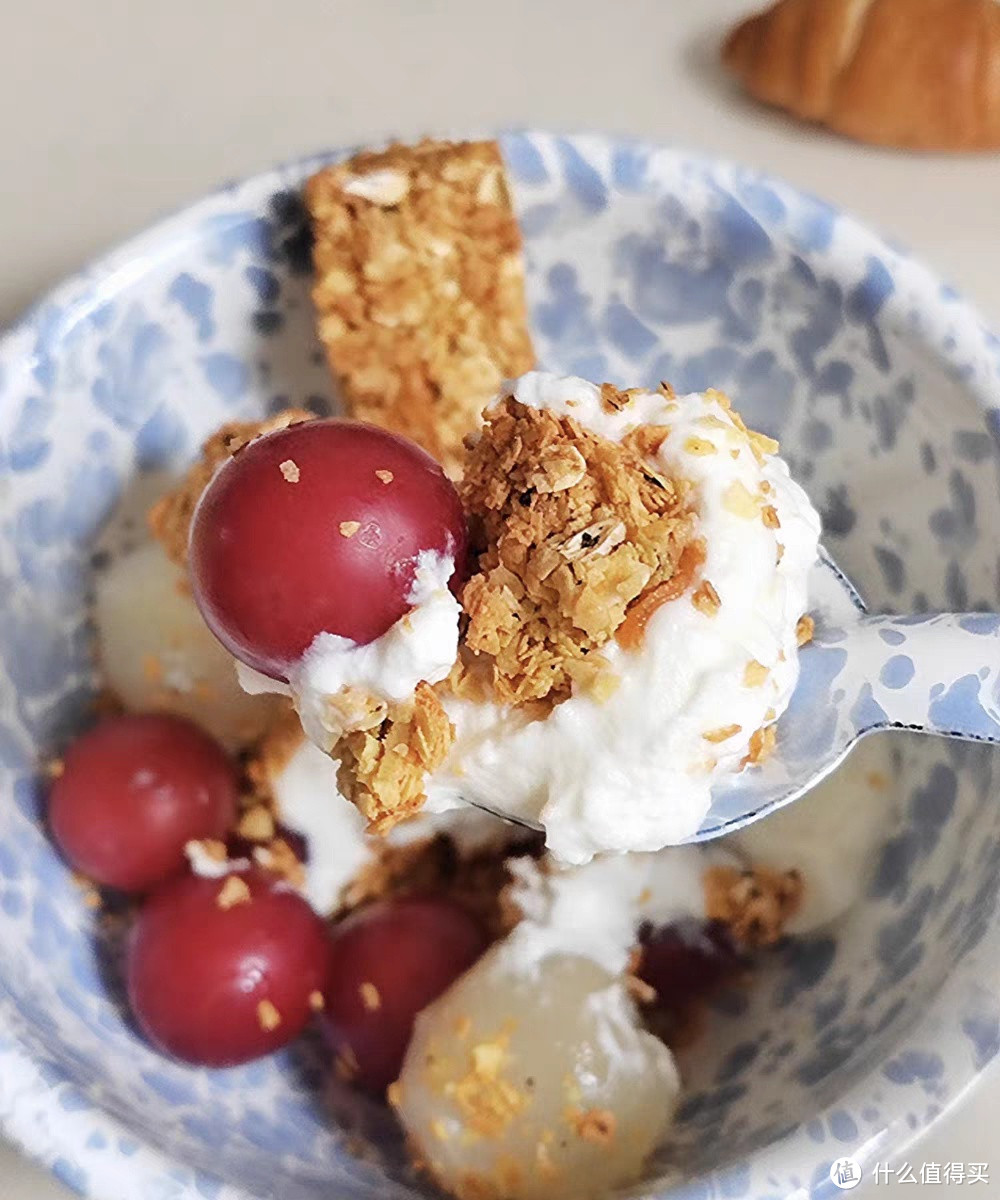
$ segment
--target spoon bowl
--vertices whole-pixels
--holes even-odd
[[[751,824],[802,796],[832,772],[861,738],[879,730],[902,730],[1000,745],[1000,615],[990,613],[887,615],[869,614],[858,591],[824,548],[809,580],[810,614],[815,622],[814,638],[800,651],[800,678],[788,708],[778,722],[775,752],[764,762],[713,790],[711,808],[691,841],[706,841]]]

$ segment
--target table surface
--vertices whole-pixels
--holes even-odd
[[[800,126],[742,100],[716,66],[719,35],[754,0],[700,0],[699,4],[643,0],[463,0],[178,0],[156,5],[125,0],[37,0],[7,7],[0,47],[0,226],[3,248],[0,327],[65,274],[94,255],[217,183],[317,149],[398,134],[475,131],[517,125],[620,132],[698,148],[774,172],[847,208],[910,246],[979,305],[994,326],[1000,326],[1000,279],[993,254],[1000,201],[1000,157],[949,159],[870,150]],[[912,1154],[913,1162],[987,1161],[994,1138],[1000,1079],[996,1077],[943,1119]],[[69,1193],[13,1152],[0,1146],[1,1200],[65,1200]],[[854,1196],[907,1194],[902,1183],[874,1187],[869,1181]],[[934,1195],[955,1197],[969,1186],[939,1185]],[[992,1186],[979,1194],[1000,1192],[999,1160]]]

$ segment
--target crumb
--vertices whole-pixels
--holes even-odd
[[[796,627],[796,635],[797,643],[800,648],[812,641],[815,633],[815,621],[810,615],[806,614],[799,618]]]
[[[263,805],[257,804],[244,812],[239,821],[236,831],[238,835],[250,841],[257,842],[268,842],[274,838],[276,826],[273,814]]]
[[[461,1114],[468,1129],[483,1137],[499,1138],[529,1102],[529,1097],[517,1088],[505,1074],[509,1059],[506,1035],[499,1035],[494,1040],[478,1042],[471,1047],[468,1056],[468,1070],[461,1079],[444,1081],[443,1094],[452,1099]]]
[[[59,758],[54,758],[45,762],[42,767],[42,772],[47,779],[54,780],[60,778],[65,772],[65,764],[63,759]]]
[[[360,530],[361,526],[360,522],[356,521],[342,521],[339,525],[339,533],[345,538],[350,539]]]
[[[204,839],[198,843],[206,857],[213,861],[222,863],[228,861],[228,851],[224,842],[218,839]]]
[[[263,1031],[272,1032],[281,1025],[282,1019],[278,1010],[271,1001],[264,999],[257,1006],[258,1023]]]
[[[741,761],[740,769],[750,765],[758,765],[768,759],[773,753],[776,746],[777,734],[775,725],[773,723],[762,726],[751,735],[747,756]],[[769,709],[766,715],[767,720],[774,722],[774,709]]]
[[[374,472],[376,476],[383,484],[387,485],[394,481],[394,475],[392,471],[387,469],[379,469]]]
[[[721,599],[714,585],[708,580],[703,580],[701,584],[696,588],[692,595],[692,603],[704,616],[715,617],[721,609]]]
[[[365,981],[360,986],[359,991],[363,1006],[366,1011],[371,1012],[378,1011],[381,1007],[381,995],[376,985],[369,981]]]
[[[386,1098],[391,1107],[399,1108],[402,1099],[401,1092],[401,1086],[398,1080],[389,1084],[386,1093]]]
[[[611,1110],[594,1108],[583,1112],[576,1108],[567,1113],[567,1119],[579,1137],[583,1140],[602,1145],[609,1145],[613,1143],[616,1131],[616,1118]]]
[[[221,910],[228,910],[238,905],[251,903],[251,892],[246,882],[238,875],[234,874],[227,877],[216,898],[216,903]]]
[[[585,430],[573,418],[531,409],[508,397],[488,412],[483,432],[470,449],[462,489],[464,504],[479,528],[477,569],[462,592],[466,620],[464,650],[484,666],[495,700],[518,705],[542,699],[555,704],[569,695],[574,684],[585,687],[607,668],[600,652],[626,620],[629,607],[646,595],[655,608],[671,590],[653,594],[662,585],[691,583],[697,557],[682,558],[693,538],[694,520],[687,483],[661,478],[632,443],[617,444]],[[647,617],[636,617],[635,642],[639,641]]]
[[[756,688],[762,686],[766,680],[769,673],[767,668],[757,660],[750,659],[747,663],[744,670],[743,683],[746,688]]]
[[[316,1012],[322,1012],[325,1008],[325,997],[322,992],[315,990],[310,993],[308,1000],[311,1011]]]
[[[352,416],[379,424],[416,440],[453,472],[459,466],[463,436],[478,425],[480,413],[505,379],[525,373],[535,362],[527,327],[520,231],[511,206],[499,149],[495,142],[459,143],[425,141],[414,147],[394,145],[382,152],[367,152],[318,172],[306,184],[306,200],[314,230],[315,300],[319,334]]]
[[[278,876],[295,889],[300,890],[304,887],[306,880],[305,868],[287,841],[279,837],[270,842],[267,846],[257,846],[253,852],[253,859],[266,870]]]
[[[705,741],[715,744],[721,743],[728,740],[742,731],[742,726],[738,724],[732,724],[701,733],[702,737]]]
[[[158,539],[173,562],[186,568],[188,542],[191,519],[202,493],[219,466],[243,446],[257,437],[299,423],[313,419],[313,414],[307,410],[289,409],[263,421],[235,422],[224,425],[203,443],[200,459],[191,465],[184,477],[173,490],[167,493],[148,511],[148,523],[152,534]]]
[[[804,893],[804,884],[801,874],[796,870],[780,872],[762,866],[743,871],[731,866],[713,866],[705,872],[703,879],[706,902],[706,918],[723,922],[738,941],[748,947],[762,947],[772,945],[782,937],[787,921],[800,909]]]
[[[455,1035],[461,1040],[467,1039],[472,1029],[472,1020],[466,1013],[455,1020]]]
[[[735,480],[728,486],[723,494],[723,507],[731,514],[744,519],[755,519],[760,515],[761,509],[760,499],[752,494],[741,481]]]
[[[299,483],[301,476],[300,468],[293,460],[289,459],[279,463],[279,468],[285,480],[290,483]]]
[[[351,1046],[347,1044],[337,1050],[335,1058],[335,1072],[340,1079],[346,1082],[356,1079],[360,1071],[360,1065]]]

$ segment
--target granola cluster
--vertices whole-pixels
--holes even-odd
[[[684,481],[666,477],[651,466],[649,456],[667,436],[667,429],[644,426],[620,444],[591,433],[571,417],[533,409],[508,396],[487,413],[484,428],[470,449],[461,490],[479,552],[476,572],[464,587],[462,600],[467,619],[463,638],[467,664],[481,673],[485,662],[491,692],[500,703],[557,702],[567,697],[574,685],[601,695],[601,688],[613,687],[600,651],[626,623],[632,606],[658,605],[688,588],[704,555],[694,536],[695,522],[689,488]]]
[[[526,322],[520,232],[510,204],[501,157],[496,142],[452,143],[426,140],[413,147],[394,145],[379,153],[366,152],[321,171],[306,183],[306,201],[313,225],[316,280],[313,297],[319,316],[318,330],[351,415],[400,432],[421,444],[453,473],[460,465],[462,438],[478,424],[480,412],[506,379],[530,369],[534,358]]]
[[[426,798],[424,788],[426,775],[442,764],[454,738],[454,730],[433,687],[422,680],[417,686],[412,700],[400,705],[390,705],[383,718],[367,727],[353,729],[340,738],[331,750],[331,755],[339,761],[338,780],[340,790],[368,820],[370,833],[383,833],[421,808]]]
[[[308,410],[291,408],[263,420],[228,423],[222,426],[203,443],[201,453],[175,488],[163,495],[149,510],[148,523],[152,534],[160,541],[171,560],[186,570],[190,525],[198,501],[219,466],[246,444],[258,437],[315,418]]]
[[[758,948],[772,945],[782,937],[787,923],[801,907],[804,894],[804,881],[797,869],[781,872],[762,866],[744,870],[729,866],[715,866],[705,871],[704,882],[707,919],[720,921],[727,925],[737,941],[748,948]]]

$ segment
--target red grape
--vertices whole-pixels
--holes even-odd
[[[740,972],[742,960],[727,928],[722,923],[690,921],[664,926],[647,935],[643,940],[639,975],[657,991],[657,1007],[680,1014],[693,1003],[707,998]]]
[[[180,872],[185,864],[184,846],[191,839],[222,838],[237,816],[237,784],[234,768],[222,748],[196,726],[183,718],[162,714],[141,714],[109,718],[78,739],[65,754],[63,774],[55,781],[50,798],[49,817],[54,838],[70,864],[96,882],[128,892],[141,892]]]
[[[283,680],[317,634],[328,631],[366,644],[387,631],[407,610],[417,554],[423,550],[442,551],[464,566],[466,550],[465,522],[458,494],[437,463],[418,446],[390,432],[359,422],[329,420],[304,423],[266,435],[246,445],[218,471],[202,496],[191,527],[190,562],[195,596],[209,627],[234,656],[267,675]]]
[[[255,868],[216,880],[186,875],[166,885],[146,900],[130,936],[127,963],[128,998],[141,1029],[156,1047],[177,1058],[194,1064],[221,1067],[241,1064],[283,1047],[300,1033],[328,983],[330,964],[330,940],[326,926],[299,895]]]
[[[350,1065],[353,1080],[370,1091],[381,1092],[398,1076],[417,1014],[444,992],[484,951],[487,941],[481,928],[464,910],[444,898],[408,898],[381,902],[346,919],[333,933],[333,966],[323,1019],[329,1039],[341,1060]]]

